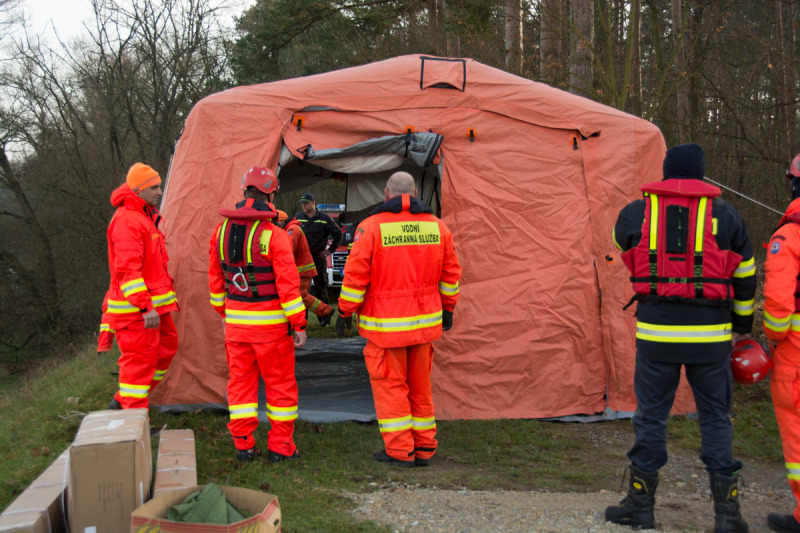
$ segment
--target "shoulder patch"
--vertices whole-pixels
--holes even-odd
[[[774,255],[780,252],[781,246],[781,242],[778,240],[773,240],[773,241],[770,246],[770,254]]]

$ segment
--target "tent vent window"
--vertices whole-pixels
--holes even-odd
[[[437,88],[453,89],[464,92],[466,87],[466,60],[460,59],[437,58],[433,57],[421,57],[420,89]]]

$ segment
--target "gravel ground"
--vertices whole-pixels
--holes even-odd
[[[385,524],[396,532],[471,533],[501,532],[507,533],[560,532],[631,532],[631,528],[608,523],[602,519],[605,506],[617,504],[624,495],[617,485],[598,492],[584,493],[561,493],[546,491],[495,491],[447,490],[393,483],[383,485],[372,483],[375,491],[364,494],[347,494],[359,505],[353,512],[356,517]],[[656,529],[649,531],[672,532],[713,532],[713,511],[707,474],[698,458],[688,453],[671,453],[669,463],[660,471],[660,481],[656,498]],[[785,470],[782,465],[746,464],[742,474],[745,486],[740,483],[742,512],[753,533],[767,532],[766,515],[770,512],[790,513],[796,504],[787,485]],[[611,445],[629,446],[630,435],[604,433],[602,441]],[[430,469],[446,467],[445,460],[437,457],[431,463]]]

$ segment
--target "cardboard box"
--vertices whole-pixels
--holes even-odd
[[[148,500],[152,476],[152,455],[150,443],[149,423],[146,409],[112,410],[93,412],[85,417],[70,448],[68,498],[68,515],[71,533],[117,533],[128,528],[131,512]]]
[[[232,525],[193,524],[172,522],[166,519],[168,508],[180,503],[193,492],[204,489],[202,485],[165,493],[145,504],[134,511],[130,521],[130,533],[190,533],[194,531],[205,533],[278,533],[281,528],[281,514],[277,496],[259,491],[235,487],[220,486],[229,501],[243,512],[254,514],[248,518]]]
[[[197,486],[197,476],[194,434],[192,430],[162,430],[159,434],[159,447],[157,459],[153,494],[154,498],[168,491]]]
[[[63,506],[67,481],[68,450],[63,453],[7,507],[0,517],[0,533],[64,533],[66,529],[65,515]]]

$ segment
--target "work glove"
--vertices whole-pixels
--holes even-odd
[[[442,330],[447,331],[451,329],[453,324],[453,311],[442,310]]]
[[[345,317],[340,314],[337,318],[335,328],[338,335],[343,337],[348,335],[348,331],[351,329],[352,321],[352,315]]]

